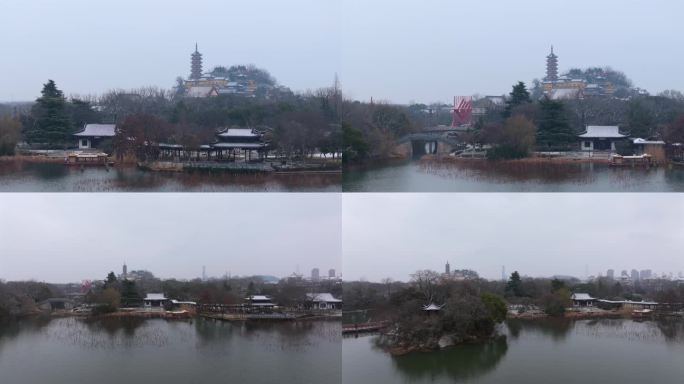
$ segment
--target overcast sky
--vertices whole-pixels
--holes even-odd
[[[0,63],[0,101],[34,100],[47,78],[54,79],[66,94],[96,94],[112,88],[131,88],[149,85],[172,87],[176,76],[189,74],[189,56],[198,41],[207,70],[217,65],[252,63],[270,71],[281,83],[298,91],[330,85],[337,71],[346,94],[358,100],[388,100],[401,103],[447,101],[454,95],[509,93],[512,83],[543,77],[549,46],[555,45],[561,72],[572,67],[609,66],[625,72],[637,85],[654,93],[671,88],[684,90],[684,77],[680,76],[683,57],[680,38],[683,34],[684,3],[670,0],[631,1],[609,0],[571,0],[563,1],[531,0],[510,1],[398,0],[265,0],[243,1],[207,0],[90,1],[86,0],[2,0],[0,33],[4,55]]]
[[[521,274],[531,276],[572,275],[583,279],[587,265],[591,276],[613,267],[618,275],[624,269],[651,269],[657,273],[683,271],[684,227],[684,196],[675,194],[416,194],[344,194],[343,199],[343,264],[345,280],[365,279],[376,282],[386,277],[406,281],[410,279],[410,274],[421,269],[430,269],[442,272],[446,261],[450,262],[452,270],[466,268],[475,270],[483,277],[494,279],[501,278],[501,267],[505,264],[507,275],[517,269]]]
[[[200,277],[205,264],[209,276],[265,274],[284,277],[299,269],[308,276],[312,268],[317,267],[326,275],[329,268],[341,269],[341,198],[339,194],[232,194],[3,194],[0,202],[0,279],[9,280],[33,279],[50,282],[79,282],[84,279],[103,279],[110,270],[120,273],[122,264],[126,261],[129,270],[146,269],[158,276],[190,279]]]

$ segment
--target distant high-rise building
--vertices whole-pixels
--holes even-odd
[[[614,279],[614,270],[612,269],[608,269],[606,275],[608,279]]]
[[[320,276],[319,269],[317,268],[313,268],[311,272],[311,280],[314,281],[318,281],[320,280]]]
[[[328,273],[328,277],[330,278],[334,278],[336,277],[336,273],[335,269],[329,269]]]
[[[450,265],[448,261],[447,261],[445,265],[445,273],[446,275],[450,275]]]
[[[639,273],[636,269],[632,269],[631,272],[631,279],[634,281],[638,281],[639,279]]]
[[[650,269],[640,270],[640,274],[639,276],[641,280],[651,279],[652,277],[652,272]]]
[[[123,267],[121,272],[121,276],[125,281],[128,277],[128,267],[126,266],[126,262],[124,261]]]
[[[202,266],[202,280],[205,281],[207,280],[206,270],[206,266]]]

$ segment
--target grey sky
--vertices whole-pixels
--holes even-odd
[[[171,87],[177,75],[188,76],[189,56],[197,40],[205,59],[205,68],[251,62],[270,71],[281,83],[299,91],[329,85],[338,71],[345,92],[356,100],[427,101],[448,101],[455,95],[508,93],[513,82],[543,77],[545,58],[551,44],[555,45],[562,71],[572,67],[611,66],[626,73],[637,85],[654,93],[671,88],[684,90],[680,64],[683,59],[679,41],[684,32],[684,26],[679,19],[684,12],[684,3],[670,0],[641,1],[595,0],[550,1],[540,0],[500,1],[404,0],[320,0],[193,1],[167,0],[94,2],[85,0],[5,0],[0,5],[3,58],[0,62],[0,100],[33,100],[46,80],[51,77],[68,94],[97,94],[112,88],[131,88],[149,85]]]
[[[613,267],[618,275],[622,269],[651,269],[657,273],[683,271],[684,227],[684,196],[676,194],[453,194],[344,194],[343,199],[343,265],[345,280],[367,279],[375,282],[386,277],[407,281],[410,274],[420,269],[443,271],[445,261],[449,261],[452,269],[472,268],[485,278],[501,278],[501,265],[506,265],[507,275],[516,269],[522,274],[531,276],[572,275],[583,278],[588,264],[590,276]]]
[[[291,274],[299,266],[301,272],[308,275],[314,266],[325,272],[330,268],[340,269],[341,198],[339,194],[235,194],[3,194],[0,203],[0,279],[10,280],[29,279],[52,282],[64,282],[103,278],[110,270],[120,273],[122,262],[127,262],[129,270],[146,269],[161,277],[194,278],[201,276],[202,265],[206,265],[208,276],[221,276],[228,271],[235,275],[270,274],[281,277]]]
[[[108,1],[72,0],[3,0],[0,5],[3,21],[0,25],[3,58],[0,62],[0,101],[32,100],[38,96],[43,83],[51,77],[66,94],[95,94],[114,88],[127,89],[150,85],[168,88],[174,86],[176,76],[188,76],[190,69],[190,56],[197,41],[204,56],[204,67],[206,71],[217,65],[254,64],[269,71],[283,84],[297,90],[312,89],[332,84],[335,72],[339,70],[339,15],[337,2],[310,0],[267,1],[183,0],[124,0]]]
[[[398,0],[345,0],[343,67],[343,86],[359,98],[387,99],[402,102],[413,100],[426,102],[451,100],[454,95],[509,93],[513,83],[519,80],[527,82],[544,76],[545,59],[551,44],[555,46],[561,72],[572,67],[603,66],[609,65],[626,73],[637,85],[654,93],[669,88],[684,89],[684,78],[679,76],[682,53],[678,48],[684,27],[679,18],[684,12],[684,3],[675,1],[567,0],[563,1],[531,0],[508,1],[436,0],[420,1]]]

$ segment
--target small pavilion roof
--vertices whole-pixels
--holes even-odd
[[[116,124],[86,124],[83,130],[79,132],[74,134],[74,136],[83,137],[111,137],[115,136],[115,132]]]
[[[343,301],[342,300],[334,298],[334,296],[330,293],[307,293],[306,295],[308,300],[315,302],[341,303]]]
[[[251,128],[229,128],[217,134],[220,137],[258,137],[261,135]]]
[[[444,305],[437,305],[433,303],[429,303],[431,304],[425,305],[423,306],[423,310],[426,311],[440,311]]]
[[[575,300],[595,300],[595,298],[591,297],[589,294],[585,293],[573,293],[572,295],[572,299]]]
[[[163,293],[148,293],[145,298],[144,300],[167,300]]]
[[[627,135],[621,134],[618,126],[596,126],[588,125],[585,132],[579,135],[580,138],[622,138],[627,137]]]

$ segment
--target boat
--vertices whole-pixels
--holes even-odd
[[[647,154],[640,155],[624,156],[617,154],[611,154],[609,166],[643,166],[648,167],[652,165],[652,156]]]
[[[109,166],[114,164],[114,162],[110,160],[108,155],[103,152],[74,152],[67,154],[65,160],[65,165],[78,165],[83,166],[88,165],[105,166]]]

